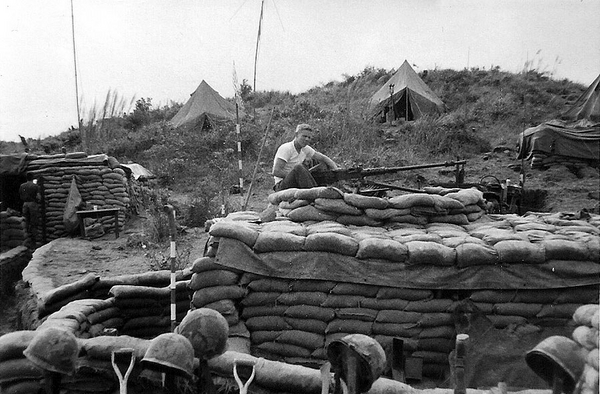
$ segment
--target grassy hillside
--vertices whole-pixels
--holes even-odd
[[[292,138],[295,125],[302,122],[311,123],[318,131],[315,147],[346,167],[360,164],[366,167],[409,165],[472,158],[499,146],[514,148],[517,136],[525,128],[556,117],[585,90],[584,86],[565,80],[553,80],[547,74],[534,71],[511,73],[498,69],[432,70],[422,74],[424,80],[441,98],[447,106],[447,112],[439,118],[425,118],[392,126],[372,122],[367,111],[369,98],[393,75],[393,71],[368,67],[356,75],[344,75],[342,82],[330,82],[297,95],[278,91],[247,93],[245,104],[248,115],[241,122],[245,187],[250,184],[264,138],[264,147],[260,155],[255,187],[271,187],[269,174],[272,157],[279,144]],[[134,112],[124,116],[113,116],[120,112],[118,95],[109,93],[103,110],[95,112],[81,130],[69,130],[55,137],[28,141],[33,153],[58,153],[63,145],[69,151],[85,151],[89,153],[106,153],[125,163],[130,160],[144,165],[158,176],[160,186],[189,196],[191,204],[206,206],[201,215],[208,216],[216,213],[223,194],[238,182],[236,139],[235,127],[231,124],[221,125],[215,129],[203,132],[172,130],[167,123],[183,103],[154,109],[149,98],[137,100]],[[2,142],[0,149],[5,152],[23,148]]]

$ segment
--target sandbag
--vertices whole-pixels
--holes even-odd
[[[520,241],[512,240],[510,241],[501,241],[495,244],[494,247],[498,253],[500,262],[502,264],[541,264],[546,261],[544,249],[542,246],[525,241]]]
[[[258,236],[254,245],[255,252],[260,253],[280,251],[302,251],[304,247],[305,238],[306,237],[289,233],[269,231],[270,232],[261,232]]]
[[[402,216],[410,214],[410,208],[403,209],[393,208],[379,209],[367,208],[363,210],[367,216],[375,220],[384,221],[396,216]]]
[[[294,196],[296,200],[305,200],[314,201],[319,198],[324,199],[341,199],[343,196],[343,192],[335,187],[329,186],[322,186],[318,187],[314,187],[309,189],[299,189],[296,191]]]
[[[212,309],[218,312],[223,316],[236,314],[238,313],[235,304],[232,300],[227,299],[225,300],[221,300],[210,303],[205,305],[204,308]],[[230,333],[231,335],[231,330]]]
[[[422,331],[418,335],[419,338],[445,338],[454,339],[456,333],[454,325],[436,325],[429,327],[423,327]]]
[[[454,320],[452,314],[453,313],[437,312],[431,313],[423,313],[421,318],[419,319],[418,324],[421,327],[433,327],[444,326],[454,324]]]
[[[43,379],[43,370],[24,357],[17,359],[11,359],[0,362],[0,384],[4,384],[17,381],[29,379]]]
[[[472,243],[464,243],[455,247],[457,267],[461,268],[478,265],[493,265],[499,263],[499,257],[498,252],[494,248],[484,245]]]
[[[410,323],[417,324],[422,317],[422,313],[418,312],[410,312],[395,310],[380,310],[376,317],[375,321],[381,323]]]
[[[333,281],[316,280],[304,279],[294,280],[290,282],[290,291],[305,292],[321,292],[328,293],[332,291],[337,285],[346,285],[342,283],[337,283]]]
[[[344,201],[353,206],[362,209],[372,208],[375,209],[384,209],[389,207],[389,201],[383,198],[370,196],[366,196],[355,193],[344,193],[343,196]]]
[[[368,299],[363,296],[355,295],[357,296],[348,295],[344,295],[328,294],[326,300],[320,305],[327,308],[351,308],[360,307],[365,299]]]
[[[338,222],[345,225],[366,226],[377,226],[381,225],[381,222],[368,216],[364,214],[359,215],[341,215],[335,220]]]
[[[339,282],[334,285],[329,292],[332,294],[345,295],[352,295],[370,297],[375,297],[380,288],[376,286],[364,284],[350,283]]]
[[[260,229],[261,233],[268,232],[282,232],[289,233],[301,236],[306,236],[306,230],[305,226],[300,223],[295,222],[288,220],[276,220],[270,222],[264,223]]]
[[[408,258],[405,263],[412,265],[424,264],[444,266],[449,266],[454,265],[456,258],[456,251],[441,244],[433,242],[413,241],[405,243],[408,249]]]
[[[319,233],[335,233],[350,236],[352,235],[352,231],[347,227],[335,221],[322,221],[320,222],[312,223],[307,226],[307,235]]]
[[[456,200],[460,202],[465,206],[473,204],[477,204],[479,202],[483,200],[483,192],[482,192],[475,188],[471,188],[467,189],[461,189],[460,191],[446,194],[445,197],[451,198]]]
[[[248,288],[255,292],[276,292],[281,293],[290,291],[291,285],[290,281],[286,279],[278,278],[265,278],[254,280],[248,283]]]
[[[456,213],[458,214],[438,215],[429,217],[429,222],[434,223],[447,223],[460,225],[464,225],[479,218],[479,216],[471,221],[468,216],[462,213]]]
[[[572,317],[574,313],[581,304],[577,303],[568,303],[564,304],[555,304],[543,305],[542,309],[537,315],[538,318],[564,318],[568,319]]]
[[[351,237],[335,233],[318,233],[314,234],[311,234],[306,237],[305,244],[305,249],[308,251],[316,251],[331,252],[351,256],[355,256],[359,246],[357,241]]]
[[[325,332],[327,325],[327,323],[321,320],[316,319],[304,318],[299,318],[285,317],[285,321],[295,330],[306,331],[321,334]]]
[[[573,340],[586,349],[589,350],[597,349],[599,346],[599,333],[597,329],[591,327],[585,326],[579,326],[575,328],[572,334]]]
[[[269,330],[267,331],[263,331],[255,330],[250,333],[251,343],[253,345],[257,345],[266,342],[275,342],[276,340],[282,332],[282,330],[276,331]]]
[[[207,271],[218,269],[222,269],[225,267],[216,263],[216,259],[213,257],[201,257],[193,261],[191,269],[191,273],[201,273]]]
[[[407,337],[409,338],[417,336],[422,329],[414,323],[381,323],[375,322],[372,326],[372,333],[376,335],[384,335],[400,337]]]
[[[126,335],[120,335],[118,336],[104,336],[86,339],[84,340],[79,340],[81,347],[81,353],[86,355],[89,358],[100,360],[105,360],[110,361],[112,352],[124,348],[133,348],[136,359],[141,360],[144,356],[150,344],[150,341]]]
[[[223,237],[236,239],[244,243],[248,246],[252,248],[259,234],[256,229],[257,227],[253,225],[239,221],[221,220],[211,226],[210,235],[214,237]]]
[[[269,203],[276,206],[280,204],[280,202],[285,201],[291,202],[295,200],[295,192],[300,189],[294,188],[290,188],[288,189],[281,190],[277,192],[269,194],[267,198]]]
[[[313,202],[316,208],[326,212],[331,212],[335,214],[346,215],[360,215],[364,212],[358,208],[348,204],[342,199],[330,199],[318,198]]]
[[[361,307],[352,307],[350,308],[340,308],[335,310],[336,318],[346,320],[356,320],[374,322],[379,311],[377,310]]]
[[[541,243],[545,251],[545,255],[547,260],[565,260],[588,261],[593,261],[594,257],[590,255],[585,243],[566,240],[558,240],[546,240]],[[598,259],[597,254],[594,258]]]
[[[448,353],[453,350],[454,346],[454,341],[449,338],[420,338],[418,341],[418,349],[420,350],[437,352],[449,354]]]
[[[392,217],[387,221],[394,223],[406,223],[423,226],[427,224],[428,222],[427,218],[423,216],[403,215],[401,216],[396,216]]]
[[[322,320],[320,321],[328,322],[335,318],[335,312],[333,308],[322,307],[318,306],[310,305],[290,305],[284,313],[285,318],[286,317]]]
[[[357,259],[383,259],[400,263],[405,262],[408,256],[408,247],[402,243],[389,239],[382,239],[371,238],[367,239],[364,239],[359,242],[358,249],[356,255]]]
[[[574,322],[578,325],[593,326],[592,322],[594,317],[597,318],[600,307],[599,305],[587,304],[589,305],[583,305],[577,308],[573,314],[572,318]],[[598,324],[596,321],[595,325],[596,329]]]
[[[528,303],[521,303],[512,302],[508,303],[498,303],[494,305],[493,312],[500,315],[511,315],[529,317],[534,317],[539,314],[542,309],[543,305],[542,304]]]
[[[394,287],[381,287],[378,292],[376,298],[379,299],[399,299],[403,300],[412,301],[427,300],[433,298],[433,293],[431,290],[421,289],[398,288]]]
[[[421,193],[413,193],[411,194],[407,194],[391,197],[389,200],[389,206],[394,208],[401,209],[411,208],[416,206],[427,207],[435,207],[435,200],[433,195]]]
[[[284,314],[288,308],[288,306],[282,305],[262,305],[260,306],[246,306],[242,308],[241,315],[243,319],[247,319],[251,317],[264,316],[284,316]]]
[[[324,346],[325,339],[324,334],[319,334],[312,332],[297,330],[286,330],[281,333],[277,339],[277,342],[279,342],[299,346],[313,351],[320,347]]]
[[[320,210],[316,208],[312,205],[308,205],[291,210],[286,216],[291,220],[297,222],[314,221],[318,221],[335,220],[337,215],[331,214]]]
[[[494,315],[489,315],[486,317],[490,320],[494,327],[499,328],[504,328],[510,325],[516,325],[514,326],[522,325],[527,323],[527,318],[520,316],[516,316]]]
[[[466,243],[482,245],[487,247],[487,244],[483,241],[481,239],[469,236],[461,236],[459,237],[454,237],[442,238],[442,244],[448,247],[452,248],[456,248],[461,245]]]
[[[451,312],[454,306],[455,301],[448,299],[430,299],[432,300],[410,301],[404,311],[413,311],[425,313],[432,313]]]
[[[245,323],[247,327],[251,332],[256,331],[276,331],[289,330],[293,328],[286,322],[283,316],[256,316],[258,317],[253,317],[246,320]]]
[[[291,201],[282,201],[278,204],[280,209],[290,210],[303,206],[309,205],[312,201],[304,200],[295,200]]]
[[[363,307],[376,310],[385,310],[385,309],[402,311],[408,305],[409,301],[401,299],[384,299],[370,298],[366,298],[360,301],[360,306]]]
[[[241,301],[242,305],[249,306],[266,306],[275,305],[279,296],[281,295],[281,293],[275,292],[262,292],[252,291],[245,297]]]
[[[97,282],[99,278],[96,274],[92,273],[88,273],[82,278],[74,282],[60,286],[49,291],[42,296],[40,301],[47,306],[56,303],[73,295],[84,291],[88,289]]]
[[[371,322],[362,321],[350,319],[337,319],[337,318],[328,323],[326,331],[327,334],[332,333],[357,333],[367,335],[371,335],[373,323]]]
[[[188,286],[192,290],[198,290],[207,287],[232,285],[237,284],[239,276],[237,273],[227,270],[213,270],[200,273],[194,273],[192,276]]]
[[[23,352],[27,347],[36,334],[37,331],[25,330],[7,333],[1,336],[0,337],[0,362],[11,359],[24,357]]]
[[[200,308],[212,302],[227,299],[231,299],[233,300],[241,298],[245,295],[245,290],[241,287],[233,285],[228,286],[217,286],[209,287],[198,290],[195,291],[192,298],[192,303],[196,308]]]
[[[275,354],[280,356],[293,357],[310,357],[311,351],[308,349],[299,346],[283,343],[265,342],[253,347],[259,351]]]
[[[328,296],[327,294],[320,292],[293,292],[289,293],[284,293],[280,295],[277,299],[277,304],[288,305],[312,305],[316,306],[323,305]]]

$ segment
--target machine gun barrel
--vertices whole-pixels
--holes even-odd
[[[345,169],[318,171],[312,173],[318,185],[327,185],[341,180],[362,179],[368,176],[375,176],[396,173],[396,172],[407,171],[418,169],[438,167],[446,167],[464,165],[467,160],[462,160],[458,161],[450,161],[439,163],[414,165],[395,167],[383,167],[367,168],[357,167]]]

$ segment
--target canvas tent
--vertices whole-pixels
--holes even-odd
[[[371,98],[369,107],[371,115],[375,118],[385,121],[387,117],[391,116],[392,120],[400,118],[407,120],[414,120],[419,118],[426,114],[438,114],[444,112],[445,106],[439,97],[434,93],[414,70],[406,60],[404,62],[396,72]],[[393,95],[390,88],[393,84]]]
[[[584,119],[600,122],[600,75],[597,77],[588,88],[562,116],[563,119],[577,120]]]
[[[565,159],[584,161],[596,167],[600,161],[600,112],[599,89],[600,75],[568,110],[563,113],[562,119],[555,119],[527,129],[518,137],[518,158],[532,160],[532,166],[536,158],[545,163],[556,162],[565,162]]]
[[[215,121],[226,120],[236,120],[236,112],[235,105],[226,100],[206,82],[203,79],[199,86],[186,103],[170,121],[171,125],[176,128],[183,127],[189,127],[202,129],[207,126],[214,126]]]

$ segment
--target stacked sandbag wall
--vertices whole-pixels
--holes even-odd
[[[29,262],[31,258],[31,251],[24,246],[19,246],[3,252],[0,255],[0,297],[14,294],[14,286],[17,281],[20,280],[22,272]]]
[[[246,295],[246,289],[240,285],[241,271],[229,269],[215,263],[215,259],[212,252],[215,245],[211,245],[211,252],[208,252],[206,256],[196,259],[193,263],[191,269],[192,275],[188,285],[191,295],[191,309],[206,308],[214,309],[224,316],[229,326],[229,334],[230,338],[237,338],[242,343],[241,348],[249,348],[249,344],[250,334],[244,322],[240,320],[239,307],[240,300]]]
[[[279,213],[293,221],[297,222],[312,221],[334,221],[347,225],[380,226],[391,223],[407,223],[419,225],[424,225],[428,223],[450,223],[460,225],[465,225],[477,220],[484,215],[486,206],[483,193],[475,188],[463,189],[427,188],[425,193],[406,194],[387,198],[365,196],[353,193],[344,193],[338,189],[331,187],[317,187],[309,189],[288,189],[273,193],[268,198],[270,203],[279,207]]]
[[[130,201],[127,189],[127,183],[125,173],[121,168],[112,168],[105,166],[82,166],[67,167],[47,167],[32,171],[37,176],[42,176],[44,180],[45,215],[47,239],[51,240],[68,235],[64,227],[63,217],[72,180],[74,176],[80,194],[87,210],[96,205],[99,209],[106,208],[119,208],[119,225],[122,229],[125,218],[125,213]],[[114,226],[114,217],[102,217],[97,219],[107,230],[112,230]]]
[[[39,248],[31,262],[23,271],[23,280],[28,286],[30,295],[26,310],[21,311],[23,325],[27,328],[36,328],[45,323],[47,319],[61,318],[60,322],[82,338],[98,336],[113,331],[143,338],[153,337],[161,333],[170,331],[170,306],[171,291],[170,286],[171,272],[166,270],[145,272],[145,273],[102,278],[92,272],[71,283],[55,287],[51,278],[47,278],[40,273],[39,265],[43,263],[44,248],[50,247],[51,243]],[[175,272],[176,307],[177,321],[181,320],[190,307],[188,284],[192,274],[189,268]],[[71,307],[82,309],[84,315],[71,313]],[[67,320],[61,320],[66,316]]]
[[[21,216],[19,212],[11,209],[0,212],[0,253],[25,244],[28,239],[28,235],[26,229],[25,219]],[[41,240],[41,237],[37,238]]]
[[[580,394],[599,394],[599,365],[600,357],[599,352],[600,330],[600,305],[596,303],[582,306],[577,309],[573,315],[573,320],[576,326],[572,334],[572,339],[585,349],[586,358],[584,368],[578,386]]]

